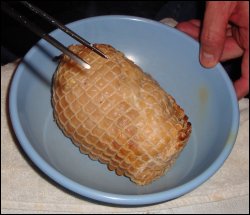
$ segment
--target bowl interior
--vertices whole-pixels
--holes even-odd
[[[106,166],[80,153],[77,147],[73,145],[69,139],[64,136],[53,120],[53,115],[51,103],[51,83],[53,74],[56,69],[57,63],[51,59],[60,54],[56,49],[42,40],[28,52],[18,70],[19,76],[16,91],[17,115],[20,121],[21,128],[32,146],[39,155],[50,165],[63,175],[81,185],[101,191],[116,194],[132,195],[156,193],[180,186],[194,179],[208,169],[215,161],[226,147],[233,147],[230,139],[236,136],[237,130],[231,125],[236,123],[235,119],[235,96],[228,79],[220,65],[212,69],[204,69],[198,62],[198,44],[188,37],[174,29],[152,21],[122,16],[109,16],[111,17],[92,18],[75,22],[69,25],[72,29],[91,42],[110,44],[119,50],[123,52],[146,72],[151,74],[167,92],[171,94],[186,112],[190,119],[193,129],[190,141],[172,169],[167,175],[147,186],[137,186],[127,178],[116,176],[114,172],[108,171]],[[67,45],[77,43],[71,38],[58,30],[52,33],[57,39]],[[227,155],[222,158],[226,159]]]

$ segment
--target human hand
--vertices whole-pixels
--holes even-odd
[[[234,84],[234,85],[238,99],[244,97],[249,91],[249,1],[207,1],[206,6],[205,14],[202,27],[200,20],[192,20],[185,22],[179,23],[176,27],[180,30],[188,34],[197,40],[200,40],[201,45],[200,52],[200,61],[203,66],[209,68],[215,66],[220,61],[224,61],[242,56],[241,73],[241,77]]]

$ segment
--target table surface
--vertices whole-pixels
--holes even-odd
[[[116,207],[98,202],[88,200],[62,188],[42,173],[28,158],[21,148],[14,134],[9,117],[8,110],[8,90],[10,85],[10,81],[18,62],[14,62],[1,67],[1,189],[1,213],[190,213],[194,214],[199,213],[249,213],[249,99],[244,99],[239,102],[241,115],[240,122],[240,127],[235,146],[227,160],[216,174],[203,184],[191,192],[181,197],[164,203],[140,207]]]

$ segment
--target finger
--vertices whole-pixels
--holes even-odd
[[[225,61],[239,57],[243,55],[243,49],[241,48],[233,37],[227,37],[225,41],[224,47],[222,55],[220,59],[221,62]]]
[[[200,29],[201,25],[201,21],[196,19],[193,19],[188,21],[197,27],[199,27]]]
[[[230,27],[226,29],[226,37],[229,37],[233,35],[232,32],[232,28]]]
[[[221,1],[213,2],[207,1],[206,9],[203,24],[203,28],[201,34],[201,45],[200,58],[201,64],[205,67],[212,67],[216,65],[221,57],[223,50],[226,34],[226,30],[228,25],[228,21],[232,11],[232,6],[230,1]]]
[[[237,97],[239,100],[245,96],[249,93],[249,50],[245,52],[243,56],[241,68],[242,72],[242,74],[241,78],[237,80],[234,84],[235,89],[236,91]]]
[[[176,28],[181,31],[187,34],[196,40],[200,39],[199,38],[200,32],[200,28],[196,25],[189,21],[185,22],[182,22],[177,25]]]

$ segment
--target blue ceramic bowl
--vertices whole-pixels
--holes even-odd
[[[166,91],[170,93],[185,110],[191,121],[193,130],[189,143],[170,172],[158,180],[147,186],[138,186],[131,182],[128,178],[116,176],[114,172],[107,171],[106,166],[90,159],[79,152],[78,148],[73,145],[69,139],[64,136],[53,120],[51,101],[51,80],[58,64],[51,59],[61,53],[42,39],[27,54],[18,68],[13,79],[10,91],[10,115],[14,130],[22,147],[30,158],[41,170],[55,181],[64,187],[83,196],[96,200],[113,204],[136,205],[151,204],[169,200],[180,196],[199,186],[215,173],[222,165],[230,153],[234,144],[237,135],[239,119],[238,104],[232,84],[226,73],[219,63],[214,69],[206,69],[201,66],[198,59],[199,45],[194,40],[177,30],[154,21],[136,17],[124,16],[100,16],[77,21],[68,25],[72,29],[91,42],[110,44],[123,52],[146,72],[152,75]],[[50,34],[67,45],[76,43],[73,39],[58,30]]]

